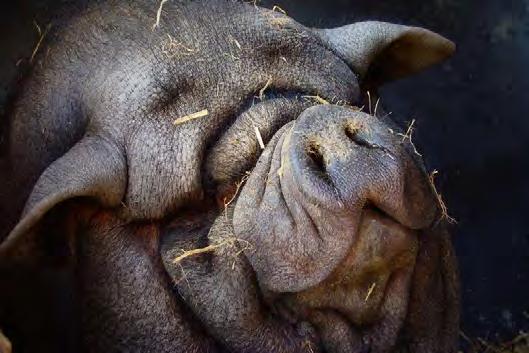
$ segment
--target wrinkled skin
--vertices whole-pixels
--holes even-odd
[[[427,30],[370,21],[330,30],[308,29],[282,14],[246,4],[218,0],[181,5],[165,4],[159,26],[153,30],[155,12],[150,2],[94,4],[57,24],[11,108],[1,162],[0,225],[0,326],[20,351],[143,352],[455,352],[458,327],[458,283],[455,261],[433,189],[418,154],[385,115],[361,111],[368,88],[374,96],[379,84],[414,73],[449,56],[454,44]],[[176,125],[175,119],[206,109],[208,115]],[[259,148],[256,127],[266,147]],[[202,249],[182,257],[183,250]]]

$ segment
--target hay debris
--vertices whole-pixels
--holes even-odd
[[[232,42],[236,45],[239,50],[242,50],[242,45],[240,43],[235,37],[231,36]]]
[[[376,118],[377,113],[377,109],[380,101],[380,97],[378,97],[376,103],[375,102],[374,114],[373,114]]]
[[[468,353],[525,353],[529,352],[529,333],[521,331],[514,338],[507,342],[497,343],[491,343],[487,341],[480,337],[472,339],[468,336],[462,331],[460,331],[459,334],[462,339],[468,344]]]
[[[197,119],[203,117],[207,116],[209,113],[207,109],[203,109],[203,110],[178,118],[172,123],[175,125],[179,125],[189,121]]]
[[[250,175],[250,173],[251,172],[247,171],[240,181],[235,184],[236,188],[235,192],[234,193],[231,198],[230,198],[227,202],[225,197],[224,199],[224,205],[226,216],[227,214],[227,209],[230,204],[234,201],[238,194],[242,185],[246,182]]]
[[[258,127],[254,125],[254,131],[257,138],[257,140],[261,149],[262,150],[266,149],[260,132]]]
[[[276,174],[280,179],[284,176],[283,175],[285,169],[284,166],[286,162],[285,163],[285,158],[280,158],[280,165],[278,169],[276,170]],[[287,145],[289,145],[291,136],[292,136],[295,125],[292,125],[289,130],[286,136],[284,143]],[[269,178],[268,177],[267,184],[273,180]]]
[[[252,4],[256,9],[258,8],[258,4],[260,0],[243,0],[243,3]]]
[[[396,134],[402,136],[402,142],[403,142],[407,139],[411,140],[414,129],[413,127],[415,123],[415,119],[412,119],[412,120],[408,126],[408,127],[405,134],[400,133]]]
[[[291,20],[288,16],[285,10],[284,10],[280,7],[276,5],[272,7],[272,11],[265,14],[265,16],[269,18],[269,22],[272,26],[277,28],[280,29],[286,25],[291,22]]]
[[[414,150],[414,153],[421,157],[422,157],[422,154],[418,152],[417,148],[416,147],[413,142],[412,137],[414,130],[415,119],[412,119],[411,123],[409,124],[405,134],[399,133],[397,133],[398,136],[402,136],[402,142],[405,142],[403,141],[408,140]]]
[[[448,223],[452,224],[456,224],[457,222],[455,219],[448,214],[448,210],[446,205],[441,195],[437,190],[436,186],[435,185],[435,177],[438,173],[438,171],[437,170],[433,170],[431,174],[429,176],[429,181],[432,188],[437,199],[438,204],[441,209],[441,216],[440,220],[446,219]]]
[[[259,99],[262,100],[264,99],[264,96],[265,92],[272,83],[272,77],[269,77],[267,81],[264,86],[260,89],[259,94]]]
[[[265,92],[272,83],[272,77],[269,77],[267,81],[264,86],[260,89],[259,94],[259,98],[260,100],[264,100],[264,96]]]
[[[41,45],[51,26],[51,23],[47,25],[43,33],[39,25],[34,21],[34,24],[36,28],[39,35],[39,39],[33,51],[29,60],[30,65],[33,61]]]
[[[179,55],[183,55],[185,56],[192,55],[198,51],[198,49],[192,48],[187,46],[173,38],[170,34],[167,34],[168,39],[163,42],[161,49],[163,54],[169,59],[173,58]]]
[[[39,36],[43,35],[42,34],[41,28],[40,27],[36,21],[34,19],[33,23],[37,30]]]
[[[161,0],[158,8],[156,16],[156,20],[153,26],[152,27],[152,31],[153,31],[158,27],[159,27],[163,5],[169,0]]]
[[[274,5],[272,9],[272,11],[277,12],[279,12],[285,15],[286,17],[287,15],[286,11],[279,6],[278,5]]]
[[[372,109],[371,98],[370,91],[367,91],[368,100],[369,110],[369,114],[372,115]]]
[[[368,100],[369,110],[369,114],[374,116],[375,117],[376,117],[378,106],[380,101],[380,97],[378,97],[375,103],[375,106],[373,111],[372,108],[372,100],[370,91],[367,91]]]
[[[376,286],[376,282],[373,282],[369,288],[365,298],[365,302],[367,303],[372,294],[373,293]]]
[[[364,105],[360,106],[362,107],[352,106],[345,104],[347,105],[343,105],[346,107],[350,109],[351,110],[358,112],[363,112],[363,111],[365,107]]]
[[[304,95],[303,98],[307,98],[312,100],[318,103],[319,104],[326,105],[330,104],[329,101],[326,100],[318,95]]]
[[[183,260],[189,257],[214,251],[225,246],[231,246],[238,240],[235,238],[229,238],[217,244],[211,244],[205,247],[188,250],[182,250],[182,254],[173,259],[173,264],[179,264]]]
[[[172,264],[179,265],[182,271],[183,275],[178,281],[179,282],[183,279],[187,280],[186,275],[184,269],[181,264],[183,260],[190,257],[207,253],[211,253],[216,251],[222,248],[233,248],[238,250],[230,254],[229,256],[234,258],[231,266],[232,270],[235,269],[235,265],[238,257],[241,253],[247,250],[254,249],[248,241],[234,237],[229,237],[219,243],[211,244],[207,246],[202,248],[198,248],[187,250],[181,249],[182,254],[173,259]],[[237,249],[237,244],[246,244]]]

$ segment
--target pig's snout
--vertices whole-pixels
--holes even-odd
[[[365,202],[380,209],[405,226],[416,229],[427,227],[433,220],[437,212],[436,200],[426,174],[417,156],[406,146],[406,142],[378,118],[346,107],[321,105],[305,110],[298,119],[285,140],[282,157],[289,166],[301,192],[315,203],[334,208],[356,209],[365,207]]]

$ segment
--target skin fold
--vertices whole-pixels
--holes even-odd
[[[379,84],[417,72],[448,57],[455,48],[449,40],[424,29],[380,22],[363,22],[333,29],[308,29],[283,14],[244,3],[224,0],[165,3],[156,27],[156,10],[148,0],[127,2],[94,1],[58,19],[8,110],[0,161],[0,327],[17,352],[354,352],[455,352],[457,346],[459,293],[456,263],[434,190],[418,153],[387,116],[361,110],[368,89],[374,96]]]

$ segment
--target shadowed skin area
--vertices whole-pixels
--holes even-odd
[[[458,321],[457,270],[432,185],[415,150],[383,113],[370,115],[360,109],[367,88],[374,90],[384,82],[417,72],[450,56],[453,43],[426,29],[368,21],[334,29],[308,29],[282,14],[246,4],[220,0],[165,5],[161,22],[155,30],[152,3],[94,3],[59,22],[12,105],[7,143],[2,149],[0,220],[0,326],[20,352],[330,352],[455,352]],[[205,110],[204,116],[180,124],[174,121]],[[174,262],[185,250],[210,249]],[[56,293],[62,291],[70,294],[64,301]],[[261,150],[257,135],[265,142]]]

